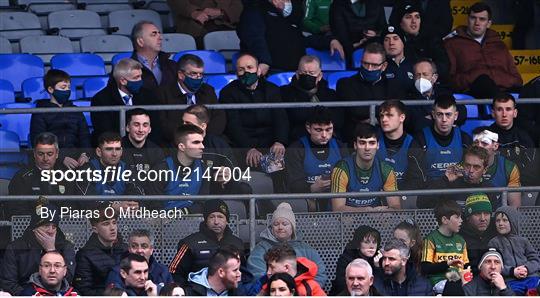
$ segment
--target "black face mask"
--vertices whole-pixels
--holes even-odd
[[[317,87],[317,81],[316,83],[317,77],[306,74],[301,74],[298,79],[298,83],[301,88],[305,90],[311,90]]]

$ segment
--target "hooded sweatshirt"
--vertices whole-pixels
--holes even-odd
[[[49,289],[43,284],[40,276],[38,271],[30,276],[29,283],[23,290],[20,294],[22,296],[79,296],[69,284],[65,277],[61,282],[61,286],[57,291]]]
[[[317,264],[306,258],[302,257],[297,257],[297,274],[294,279],[296,286],[296,296],[326,296],[326,294],[321,287],[314,279],[317,274]],[[266,294],[267,288],[267,283],[264,283],[262,289]]]
[[[226,290],[218,294],[215,290],[213,290],[209,283],[208,278],[208,266],[196,272],[189,273],[188,278],[189,285],[186,289],[186,295],[189,296],[234,296],[234,291]]]
[[[507,214],[510,224],[511,230],[508,234],[504,235],[499,234],[489,241],[488,246],[497,249],[502,255],[504,262],[504,266],[501,274],[506,278],[514,279],[513,271],[515,267],[523,265],[528,268],[528,276],[538,276],[540,268],[540,258],[537,252],[528,239],[519,235],[519,225],[520,215],[518,211],[512,207],[507,206],[498,208],[495,213],[495,219],[499,213]]]
[[[265,253],[272,247],[279,244],[279,242],[271,232],[271,226],[264,230],[260,233],[261,240],[252,251],[247,262],[247,269],[257,279],[266,274],[267,270],[266,262],[264,260]],[[315,279],[323,288],[328,279],[326,271],[326,267],[318,252],[305,242],[301,240],[301,235],[295,230],[293,230],[293,238],[286,243],[295,250],[297,257],[304,257],[314,262],[318,267],[318,271]]]

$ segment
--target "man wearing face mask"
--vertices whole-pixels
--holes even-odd
[[[408,92],[407,98],[413,100],[423,99],[430,100],[435,100],[440,97],[453,97],[452,91],[440,84],[438,81],[439,76],[436,64],[429,58],[422,58],[415,63],[413,67],[414,81],[414,87],[409,89]],[[417,133],[425,127],[431,126],[433,120],[431,116],[432,107],[428,105],[423,105],[421,106],[408,106],[408,112],[410,115],[409,120],[405,124],[406,129],[411,133]],[[458,117],[455,123],[460,126],[463,125],[467,118],[467,110],[465,105],[457,105]]]
[[[380,43],[371,43],[366,46],[364,52],[361,62],[362,65],[358,73],[352,77],[340,79],[337,84],[337,98],[347,101],[378,100],[384,100],[394,98],[402,98],[405,94],[405,90],[394,80],[388,80],[384,74],[387,66],[386,55],[384,48]],[[369,107],[348,108],[345,114],[344,136],[343,140],[350,141],[352,137],[351,134],[358,122],[369,122]]]
[[[278,156],[285,156],[285,146],[288,141],[288,133],[289,127],[287,114],[284,109],[262,109],[227,110],[227,124],[226,131],[232,142],[241,154],[238,159],[239,163],[252,167],[258,167],[263,153],[271,152]],[[233,81],[223,88],[220,93],[220,102],[248,104],[253,103],[270,103],[281,102],[281,97],[279,87],[257,76],[258,60],[250,54],[243,54],[238,58],[236,66],[237,80]]]
[[[54,113],[42,113],[32,114],[30,129],[30,140],[32,141],[40,134],[44,132],[50,132],[54,134],[58,137],[58,146],[62,149],[62,153],[58,158],[67,168],[71,169],[79,167],[83,165],[87,162],[91,147],[90,140],[90,133],[84,116],[82,112],[61,113]],[[42,108],[48,107],[55,108],[76,106],[69,100],[71,93],[70,75],[61,70],[52,69],[47,72],[44,78],[44,88],[51,99],[38,100],[35,107]]]
[[[91,101],[91,106],[111,106],[124,105],[128,106],[137,105],[145,105],[152,104],[151,100],[155,97],[149,90],[143,88],[142,71],[142,65],[138,62],[129,58],[125,58],[118,62],[114,69],[106,87],[95,94]],[[124,122],[121,129],[120,126],[119,114],[116,110],[111,112],[92,112],[91,117],[94,128],[92,141],[95,148],[97,145],[97,138],[103,133],[109,131],[119,132],[124,129]],[[158,121],[150,121],[154,124]],[[155,126],[152,135],[156,131]]]
[[[307,55],[301,58],[296,73],[292,78],[290,84],[280,87],[281,91],[281,95],[284,102],[315,102],[336,101],[336,92],[328,87],[328,83],[323,77],[319,57]],[[290,133],[289,138],[290,142],[298,140],[301,137],[306,135],[305,123],[309,116],[304,109],[299,108],[297,109],[287,109],[288,119],[289,117]],[[337,108],[330,109],[335,134],[340,135],[343,124],[342,110]]]
[[[185,104],[189,105],[200,104],[216,104],[218,103],[214,88],[204,82],[204,61],[199,57],[192,54],[186,54],[181,57],[177,63],[177,80],[160,89],[160,100],[161,104]],[[181,124],[183,111],[179,110],[170,110],[166,111],[160,111],[160,117],[161,126],[163,131],[162,136],[164,145],[170,146],[173,142],[174,133],[177,127]],[[207,130],[216,135],[221,135],[225,129],[226,123],[226,113],[222,110],[211,110],[210,115],[211,120]]]

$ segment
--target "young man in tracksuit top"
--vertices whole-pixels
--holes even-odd
[[[433,127],[426,127],[414,138],[410,148],[408,160],[408,166],[404,179],[405,189],[424,189],[433,181],[443,177],[447,168],[458,163],[462,160],[463,150],[472,143],[471,137],[454,125],[458,115],[455,100],[450,96],[438,98],[434,103],[432,113],[433,123]],[[431,199],[430,197],[419,197],[417,204],[417,208],[426,208],[433,207],[433,204],[428,204]]]
[[[290,191],[296,193],[317,193],[330,191],[330,174],[335,164],[340,160],[348,155],[345,146],[333,136],[333,132],[334,128],[332,119],[328,109],[323,107],[317,107],[311,111],[310,115],[305,124],[308,135],[302,137],[298,140],[292,143],[286,153],[285,158]],[[328,204],[327,200],[307,200],[311,211],[324,211],[328,210]]]
[[[379,107],[379,121],[382,133],[378,137],[379,148],[376,157],[388,163],[393,167],[396,177],[398,185],[398,189],[402,189],[403,187],[404,174],[408,166],[408,152],[413,139],[411,135],[404,132],[404,124],[406,117],[405,110],[405,106],[401,101],[395,100],[389,100],[382,103]]]
[[[331,188],[332,192],[384,191],[397,191],[397,183],[395,173],[392,167],[387,163],[376,158],[377,149],[379,148],[376,129],[372,125],[361,123],[357,125],[354,134],[354,142],[355,154],[347,157],[337,163],[332,173],[331,180]],[[348,211],[385,210],[389,208],[396,209],[401,209],[399,197],[391,196],[393,197],[386,197],[386,204],[380,197],[362,198],[332,198],[332,207],[333,211]]]

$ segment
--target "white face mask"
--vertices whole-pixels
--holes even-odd
[[[431,81],[424,78],[420,78],[415,81],[415,86],[418,91],[422,94],[432,89],[432,85]]]

